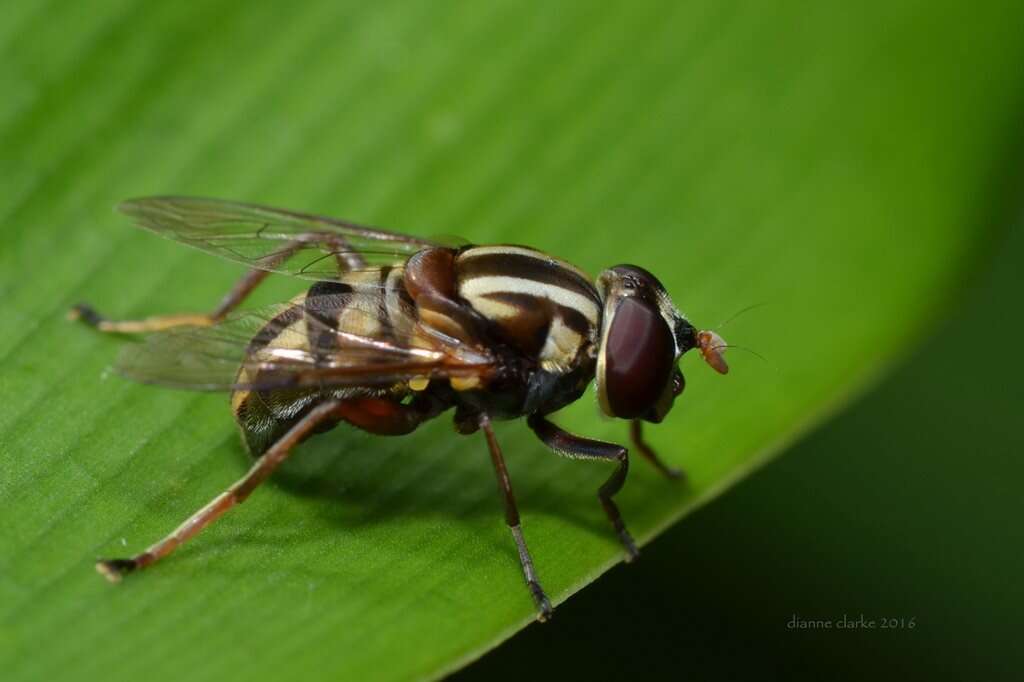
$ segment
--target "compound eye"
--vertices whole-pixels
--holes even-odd
[[[622,418],[638,418],[648,412],[661,396],[673,374],[675,355],[674,341],[670,328],[654,306],[638,298],[629,297],[623,299],[616,308],[605,339],[604,376],[604,388],[608,405],[615,416]]]

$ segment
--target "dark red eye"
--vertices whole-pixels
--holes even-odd
[[[672,334],[666,322],[652,305],[638,298],[630,297],[622,300],[616,308],[607,336],[605,350],[605,388],[608,404],[615,416],[622,418],[637,418],[645,414],[658,400],[672,375],[675,348]]]

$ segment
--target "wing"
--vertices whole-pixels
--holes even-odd
[[[181,327],[149,335],[141,342],[124,347],[115,369],[125,377],[140,382],[194,390],[269,390],[314,387],[385,387],[416,379],[486,379],[496,371],[495,357],[486,348],[456,340],[419,322],[411,305],[391,306],[384,324],[381,319],[380,297],[372,292],[354,292],[342,298],[323,297],[236,314],[210,327]]]
[[[311,280],[338,280],[339,272],[371,268],[403,262],[414,253],[426,247],[443,245],[441,242],[390,232],[330,218],[256,205],[203,198],[166,196],[134,199],[118,204],[118,210],[132,218],[137,225],[165,237],[253,268],[286,274]]]

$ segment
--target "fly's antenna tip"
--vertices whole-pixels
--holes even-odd
[[[717,331],[745,313],[755,309],[769,305],[769,302],[765,301],[746,306],[727,318],[711,329],[711,331]]]
[[[730,344],[721,344],[713,347],[714,350],[734,349],[746,352],[754,356],[763,362],[769,367],[777,372],[778,370],[777,366],[769,360],[763,355],[749,348]]]

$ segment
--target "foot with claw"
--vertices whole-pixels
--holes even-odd
[[[135,571],[138,567],[136,562],[131,559],[111,559],[97,561],[95,565],[97,571],[112,583],[119,583],[125,574]]]

